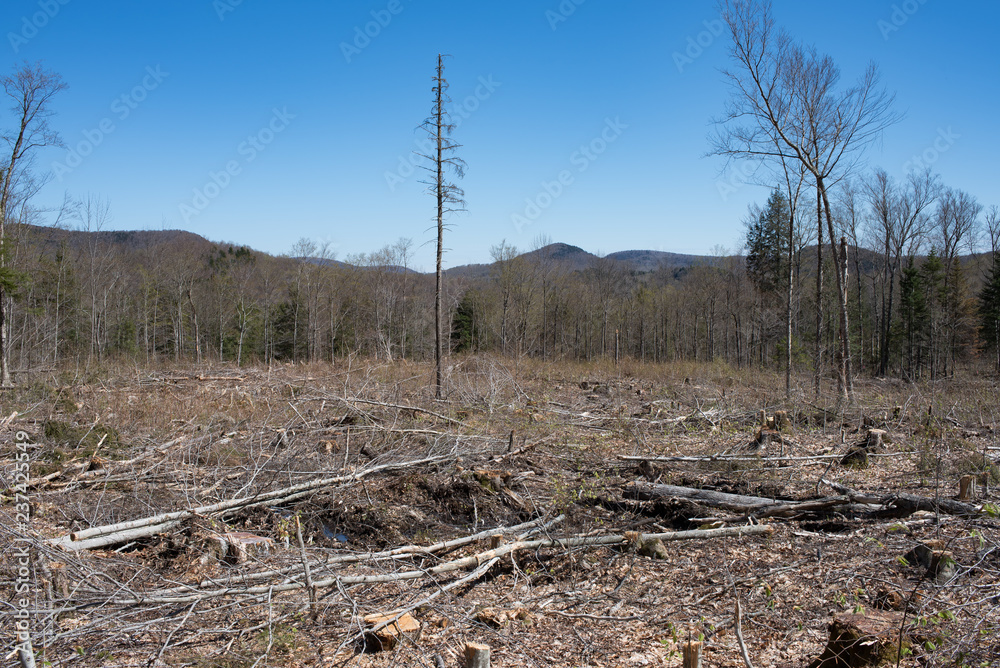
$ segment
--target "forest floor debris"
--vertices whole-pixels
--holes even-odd
[[[706,665],[742,667],[741,643],[755,665],[807,665],[823,656],[835,626],[856,616],[896,620],[907,641],[900,665],[988,665],[1000,662],[1000,534],[996,383],[982,378],[893,388],[859,382],[859,405],[838,417],[811,396],[784,401],[779,379],[736,378],[723,367],[551,364],[464,358],[445,401],[434,401],[427,370],[411,363],[273,368],[175,368],[156,374],[114,374],[88,379],[51,376],[4,394],[0,437],[2,580],[12,606],[16,540],[32,543],[32,636],[40,660],[78,666],[313,666],[463,665],[467,644],[486,646],[495,666],[681,666],[683,647],[700,640]],[[16,432],[30,437],[32,523],[24,532],[14,520]],[[781,437],[757,439],[763,428]],[[735,600],[743,602],[737,630]],[[859,448],[867,456],[843,460]]]

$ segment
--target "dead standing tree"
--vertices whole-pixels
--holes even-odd
[[[459,179],[464,176],[466,163],[454,154],[460,146],[450,137],[455,128],[445,105],[451,102],[447,94],[448,83],[444,76],[443,55],[439,54],[433,90],[434,100],[431,115],[420,126],[428,135],[431,141],[431,152],[417,154],[431,163],[422,167],[432,174],[430,179],[421,182],[428,186],[428,192],[435,196],[437,204],[436,226],[437,231],[435,300],[435,392],[438,399],[443,398],[442,388],[443,378],[442,362],[443,358],[443,291],[442,270],[444,219],[448,213],[464,210],[464,191],[448,179],[448,171],[453,172]]]
[[[58,146],[62,143],[58,134],[48,126],[48,119],[51,115],[50,104],[53,97],[67,87],[59,75],[43,70],[40,64],[32,66],[25,63],[11,75],[0,77],[0,85],[10,105],[10,111],[14,119],[14,126],[1,132],[7,147],[0,169],[0,386],[7,387],[12,384],[9,366],[8,324],[9,320],[9,294],[14,285],[14,276],[7,265],[6,258],[8,251],[5,225],[19,195],[29,186],[28,170],[34,149],[46,146]]]
[[[818,224],[820,232],[825,217],[839,296],[838,402],[842,405],[852,399],[846,275],[846,258],[837,248],[828,189],[851,172],[860,150],[875,140],[886,127],[898,119],[891,111],[893,97],[880,88],[878,70],[871,64],[858,82],[838,92],[840,71],[831,59],[794,43],[788,35],[774,27],[770,3],[765,0],[722,0],[721,9],[732,39],[731,56],[737,67],[725,72],[733,93],[724,116],[716,122],[723,128],[714,141],[713,153],[736,159],[752,159],[772,162],[784,159],[799,161],[815,182],[818,200]]]

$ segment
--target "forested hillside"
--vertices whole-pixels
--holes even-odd
[[[15,372],[69,362],[81,364],[118,356],[146,364],[166,359],[227,362],[328,360],[352,353],[383,359],[406,358],[425,359],[433,353],[433,276],[408,269],[409,244],[405,240],[372,253],[337,261],[307,240],[299,241],[286,257],[273,257],[239,245],[214,243],[183,231],[89,232],[21,225],[9,228],[19,239],[13,260],[16,286],[11,321],[11,346]],[[568,244],[550,244],[525,254],[506,244],[493,249],[494,263],[449,269],[445,286],[454,353],[471,350],[548,358],[724,361],[734,366],[782,367],[786,272],[780,246],[770,258],[750,228],[746,256],[704,257],[635,250],[600,257]],[[909,376],[952,372],[957,365],[979,361],[997,340],[984,325],[985,286],[993,266],[990,254],[954,256],[947,264],[935,249],[903,260],[891,314],[887,312],[887,258],[876,250],[850,246],[849,250],[853,342],[861,369],[877,372],[886,342],[887,372]],[[834,345],[835,323],[828,303],[818,324],[815,293],[817,246],[803,243],[794,249],[792,330],[793,364],[803,370],[813,366],[817,331],[823,360]],[[831,300],[829,253],[824,255],[824,299]]]

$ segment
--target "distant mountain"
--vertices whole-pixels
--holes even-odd
[[[609,254],[605,257],[630,265],[634,271],[641,272],[653,271],[663,266],[674,268],[680,268],[703,264],[714,264],[719,258],[705,256],[691,255],[660,251],[644,250],[629,250]]]
[[[597,255],[588,252],[579,247],[563,243],[554,243],[539,249],[525,253],[521,257],[555,263],[565,270],[576,271],[581,271],[586,269],[599,259]]]
[[[207,249],[215,245],[199,235],[183,230],[91,231],[61,229],[63,228],[23,225],[22,229],[26,237],[34,243],[44,246],[56,246],[65,245],[72,250],[78,250],[94,241],[101,245],[106,244],[121,247],[127,250],[140,250],[166,245],[185,248]]]

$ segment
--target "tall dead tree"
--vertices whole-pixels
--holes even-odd
[[[455,127],[445,106],[451,101],[447,94],[448,83],[444,76],[443,55],[439,54],[433,89],[434,100],[431,115],[420,126],[428,135],[432,143],[432,153],[418,153],[431,164],[421,166],[433,175],[427,180],[421,182],[428,186],[428,192],[436,198],[437,207],[436,224],[437,234],[435,300],[435,390],[437,399],[443,398],[443,307],[443,274],[442,270],[444,222],[447,214],[464,210],[464,191],[448,179],[449,171],[459,178],[464,176],[466,163],[454,154],[461,146],[450,137]]]
[[[43,70],[40,64],[32,65],[24,64],[11,75],[0,77],[0,85],[8,102],[14,125],[1,131],[6,147],[0,166],[0,386],[7,387],[12,384],[9,366],[9,347],[8,336],[10,312],[10,294],[15,282],[15,277],[6,260],[10,252],[5,227],[17,200],[26,198],[32,185],[28,172],[34,150],[41,147],[62,145],[60,136],[48,126],[48,119],[52,114],[50,104],[54,96],[67,87],[58,74]]]
[[[891,110],[894,97],[880,88],[878,69],[873,63],[856,83],[839,91],[840,71],[831,58],[793,42],[790,36],[774,27],[770,2],[766,0],[721,0],[721,13],[732,38],[731,54],[735,69],[725,71],[732,93],[725,115],[717,121],[722,131],[715,137],[714,153],[732,158],[773,161],[784,159],[798,160],[816,185],[820,222],[825,218],[839,297],[838,404],[853,400],[849,339],[846,270],[838,248],[828,190],[852,171],[860,151],[876,139],[887,126],[898,120]]]

